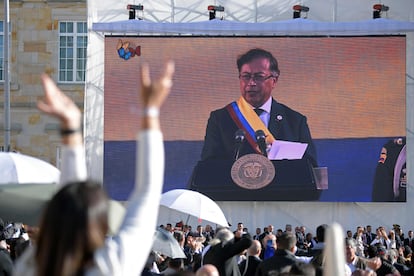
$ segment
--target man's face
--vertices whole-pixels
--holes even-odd
[[[351,263],[355,258],[356,257],[355,248],[354,248],[351,246],[347,246],[345,247],[346,253],[345,251],[346,259],[347,263]]]
[[[253,60],[249,63],[242,65],[240,72],[240,76],[251,76],[250,80],[244,80],[240,77],[240,90],[243,97],[248,103],[254,107],[259,107],[267,101],[271,95],[273,89],[276,85],[277,81],[277,77],[269,77],[275,74],[268,70],[270,64],[268,59],[263,58],[258,58]],[[255,76],[259,76],[263,77],[267,78],[261,81],[256,81],[252,78]]]

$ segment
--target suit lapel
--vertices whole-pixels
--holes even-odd
[[[281,128],[281,124],[279,121],[278,116],[282,116],[284,115],[280,114],[280,108],[278,108],[278,106],[277,102],[273,99],[272,101],[272,105],[271,109],[269,122],[268,127],[269,131],[272,133],[276,140],[277,138],[278,140],[278,134],[280,134]]]

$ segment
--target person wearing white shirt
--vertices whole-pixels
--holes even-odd
[[[147,229],[155,229],[163,183],[164,165],[164,157],[163,138],[158,117],[159,109],[170,91],[175,64],[168,62],[162,76],[153,83],[150,78],[148,65],[141,66],[141,88],[140,95],[142,100],[143,112],[140,131],[138,136],[136,180],[134,189],[129,200],[124,220],[117,234],[110,239],[106,239],[108,227],[108,199],[100,184],[86,179],[86,170],[81,129],[81,112],[71,99],[62,93],[49,76],[43,75],[42,80],[46,97],[37,104],[40,110],[59,119],[61,126],[62,143],[65,145],[62,163],[62,180],[64,185],[46,206],[35,246],[26,251],[17,261],[14,276],[73,275],[140,275],[144,267],[152,246],[153,232]]]

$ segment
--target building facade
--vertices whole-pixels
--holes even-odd
[[[40,78],[41,73],[47,73],[57,82],[59,87],[83,109],[84,87],[85,80],[87,37],[87,14],[86,1],[44,0],[23,0],[19,1],[10,1],[9,6],[9,59],[3,55],[5,48],[4,43],[5,9],[0,10],[0,54],[1,58],[0,83],[0,145],[3,150],[15,151],[42,159],[58,167],[60,141],[59,130],[59,125],[57,120],[38,111],[36,103],[44,95]],[[11,131],[5,130],[5,120],[7,109],[5,105],[7,89],[4,82],[7,71],[7,59],[9,64],[9,81],[10,85],[9,94],[10,109],[9,114]],[[7,132],[9,133],[10,141],[9,150],[5,143]]]

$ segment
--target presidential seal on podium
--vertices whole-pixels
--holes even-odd
[[[231,176],[234,183],[243,188],[253,190],[259,189],[265,187],[270,184],[273,180],[275,176],[275,168],[272,162],[266,157],[260,154],[248,154],[241,157],[234,162],[231,169]]]

